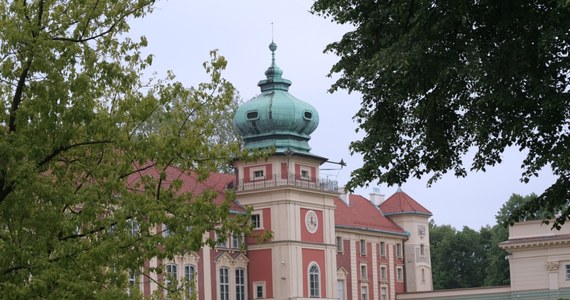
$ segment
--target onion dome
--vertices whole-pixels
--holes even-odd
[[[258,85],[261,90],[261,94],[244,103],[237,108],[233,121],[235,128],[244,139],[246,148],[250,150],[275,147],[277,152],[282,153],[286,151],[303,152],[308,153],[311,149],[308,144],[312,132],[317,128],[319,120],[318,112],[313,106],[295,97],[288,92],[291,81],[282,78],[283,71],[275,63],[275,52],[277,45],[273,42],[268,46],[272,53],[272,59],[271,66],[265,71],[266,79],[259,81]]]

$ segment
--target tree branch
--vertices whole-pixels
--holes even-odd
[[[40,167],[51,161],[54,157],[63,152],[71,149],[77,147],[89,145],[113,143],[115,141],[109,140],[105,140],[101,141],[98,141],[84,142],[71,145],[57,148],[55,149],[47,156],[41,161],[37,163],[37,166]]]

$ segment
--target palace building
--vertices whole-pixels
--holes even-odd
[[[251,150],[273,148],[275,153],[266,160],[252,162],[238,161],[234,163],[236,174],[213,174],[204,182],[197,182],[195,178],[173,167],[165,174],[183,180],[183,189],[192,191],[210,189],[220,192],[220,198],[226,188],[236,189],[236,200],[231,209],[234,213],[245,212],[245,207],[251,207],[254,232],[271,231],[272,237],[269,241],[258,243],[253,238],[229,236],[225,243],[219,243],[216,248],[204,247],[199,251],[175,258],[170,261],[149,261],[148,266],[163,266],[166,275],[132,281],[146,296],[160,291],[160,283],[170,277],[182,282],[189,279],[195,283],[189,292],[204,300],[283,299],[379,299],[383,300],[396,299],[396,293],[432,291],[428,220],[432,213],[401,190],[387,198],[377,192],[364,196],[347,194],[333,181],[319,177],[319,168],[327,159],[311,152],[309,141],[319,122],[319,115],[314,107],[288,93],[292,82],[282,77],[283,72],[275,63],[276,44],[272,42],[269,47],[272,57],[271,64],[265,73],[266,78],[257,83],[262,93],[237,108],[233,125],[243,138],[245,147]],[[245,242],[247,246],[245,251],[241,244]]]

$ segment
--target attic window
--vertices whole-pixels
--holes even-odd
[[[312,118],[312,112],[308,111],[305,111],[304,114],[304,119],[307,120],[311,120]]]
[[[257,111],[249,111],[251,112],[247,112],[247,119],[250,120],[256,120],[260,117],[259,116]]]

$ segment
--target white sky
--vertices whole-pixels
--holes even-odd
[[[131,23],[133,36],[145,35],[149,41],[148,52],[155,55],[152,70],[164,75],[167,70],[171,70],[177,75],[177,79],[189,87],[208,79],[202,68],[202,62],[209,60],[209,51],[216,48],[228,61],[228,67],[223,76],[234,84],[245,102],[260,93],[257,82],[265,77],[264,72],[270,64],[271,58],[268,46],[272,38],[272,21],[274,42],[278,45],[275,63],[284,70],[283,77],[294,82],[288,91],[296,97],[313,105],[319,111],[320,123],[309,143],[313,153],[337,161],[343,159],[349,165],[341,170],[321,171],[321,177],[336,180],[343,186],[348,180],[352,171],[363,164],[360,156],[351,156],[348,149],[350,142],[360,137],[354,132],[358,125],[351,119],[360,107],[360,96],[342,91],[331,94],[327,92],[334,80],[325,76],[338,58],[331,54],[322,54],[326,44],[339,40],[350,27],[338,25],[308,12],[313,1],[290,0],[286,1],[263,0],[228,1],[218,0],[197,1],[179,0],[159,1],[155,11],[143,19]],[[411,180],[402,186],[403,190],[433,213],[436,225],[449,224],[460,230],[464,225],[476,230],[482,226],[495,224],[495,215],[512,193],[526,195],[534,192],[539,194],[555,181],[550,168],[526,185],[519,181],[523,156],[515,148],[504,153],[503,162],[500,166],[488,169],[487,173],[472,173],[466,178],[456,178],[449,174],[429,188],[425,186],[427,179]],[[380,185],[381,192],[389,198],[398,188]],[[366,197],[372,191],[372,187],[359,189],[355,192]],[[322,168],[339,168],[332,164],[324,164]]]

